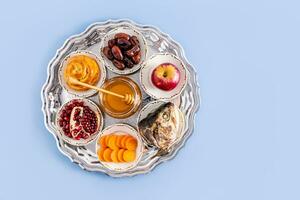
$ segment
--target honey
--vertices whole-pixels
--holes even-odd
[[[130,116],[134,114],[137,110],[138,109],[141,102],[141,94],[140,90],[138,86],[134,81],[129,78],[121,76],[117,77],[115,77],[106,81],[102,87],[107,90],[123,95],[128,94],[132,95],[134,99],[134,103],[130,105],[127,104],[123,99],[107,94],[102,93],[100,94],[100,98],[101,106],[106,113],[115,118],[125,118]]]

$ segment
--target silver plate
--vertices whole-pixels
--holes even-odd
[[[188,62],[184,55],[182,47],[167,35],[163,33],[155,27],[142,25],[137,24],[129,20],[109,20],[102,23],[95,23],[91,25],[81,34],[70,37],[58,51],[53,59],[49,62],[48,69],[47,80],[42,89],[41,95],[43,104],[42,109],[44,116],[45,125],[57,140],[57,145],[60,151],[85,170],[103,172],[113,177],[132,176],[149,172],[160,163],[172,159],[180,148],[184,145],[187,139],[193,131],[195,114],[200,104],[199,88],[196,79],[196,74],[194,69]],[[104,167],[98,160],[95,148],[95,141],[85,146],[77,147],[64,142],[60,137],[55,126],[55,122],[56,114],[60,106],[67,101],[75,97],[64,90],[59,83],[58,76],[58,69],[64,58],[71,53],[78,50],[87,50],[99,55],[100,53],[100,44],[106,33],[115,28],[124,26],[133,28],[142,33],[146,40],[148,45],[148,51],[147,58],[156,53],[170,53],[176,55],[182,60],[188,71],[187,85],[182,93],[178,98],[180,103],[179,107],[185,117],[185,122],[183,132],[183,136],[179,142],[175,144],[168,154],[161,156],[156,155],[156,150],[152,148],[146,147],[143,156],[137,166],[125,172],[112,171]],[[104,127],[118,123],[125,123],[136,127],[138,112],[131,117],[124,119],[115,119],[103,113],[104,117]],[[142,91],[143,98],[142,107],[149,102],[154,100]],[[140,84],[139,75],[139,70],[137,72],[128,76]],[[107,69],[107,79],[118,75]],[[89,97],[89,99],[99,104],[98,96],[96,95]]]

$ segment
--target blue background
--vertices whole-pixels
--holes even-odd
[[[1,129],[0,200],[21,199],[158,199],[248,200],[273,199],[300,199],[299,123],[300,27],[300,6],[299,1],[254,0],[250,1],[229,0],[189,1],[154,0],[150,1],[103,1],[97,0],[89,1],[59,0],[43,1],[33,0],[23,1],[2,1],[0,14],[1,100]],[[202,104],[195,121],[195,132],[175,159],[159,166],[151,173],[130,178],[116,179],[100,174],[83,171],[60,153],[53,137],[44,127],[41,109],[40,90],[46,79],[47,64],[68,37],[81,32],[93,22],[110,19],[129,18],[139,23],[154,25],[170,35],[184,47],[187,58],[196,68],[202,96]]]

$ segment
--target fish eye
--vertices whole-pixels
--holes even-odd
[[[163,117],[163,119],[167,121],[168,119],[169,121],[169,117],[168,113],[164,113],[162,117]]]

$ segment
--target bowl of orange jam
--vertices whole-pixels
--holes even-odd
[[[83,86],[72,83],[69,78],[73,78],[83,83],[91,85],[100,87],[104,82],[106,78],[106,71],[105,67],[101,58],[92,53],[88,51],[76,51],[66,56],[59,70],[59,80],[64,89],[71,94],[81,97],[86,97],[94,95],[98,91],[87,88]]]
[[[103,89],[123,95],[128,94],[132,95],[135,101],[131,104],[127,104],[123,99],[107,94],[103,93],[99,93],[100,99],[100,104],[103,111],[109,115],[115,118],[120,118],[118,119],[126,118],[134,114],[138,109],[141,103],[142,97],[140,89],[138,85],[131,79],[127,77],[123,76],[119,76],[110,79],[105,82],[102,86]]]

